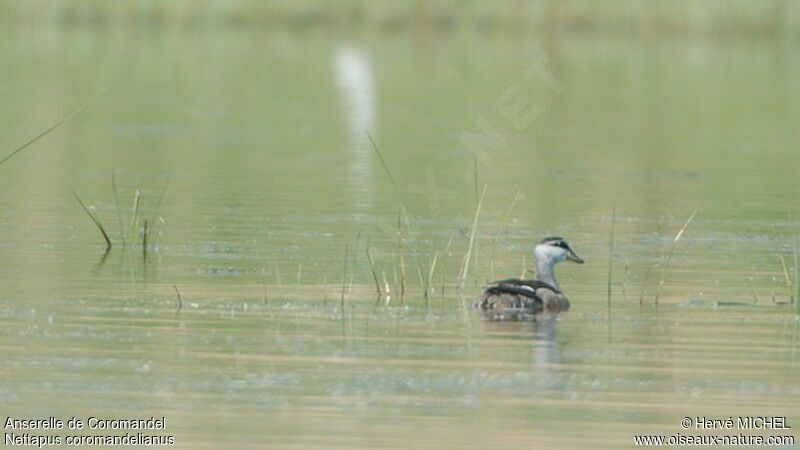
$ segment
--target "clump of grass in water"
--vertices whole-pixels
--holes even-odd
[[[695,216],[697,211],[693,211],[692,213],[678,232],[673,239],[669,249],[663,271],[662,278],[659,283],[654,299],[654,304],[658,306],[658,302],[660,295],[661,291],[665,282],[665,276],[670,264],[673,255],[676,248],[678,242],[683,235],[686,229]]]
[[[136,230],[140,232],[143,263],[147,262],[149,248],[155,246],[158,235],[156,226],[164,220],[159,216],[159,211],[169,179],[169,176],[164,182],[151,217],[143,220],[141,229],[139,228],[142,198],[141,191],[137,189],[134,194],[129,225],[125,227],[122,210],[120,206],[119,198],[115,175],[112,175],[112,191],[117,211],[116,213],[119,226],[119,236],[123,250],[132,250],[129,245],[136,241]],[[81,207],[87,214],[98,229],[106,243],[105,256],[109,253],[113,246],[111,238],[105,227],[97,216],[87,206],[75,191],[72,192]]]

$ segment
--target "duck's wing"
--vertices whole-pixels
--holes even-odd
[[[552,291],[557,294],[562,293],[559,289],[545,282],[534,279],[529,279],[507,278],[509,279],[497,280],[489,283],[486,288],[514,289],[527,289],[535,292],[538,289],[547,289]]]
[[[490,310],[512,308],[519,308],[527,310],[542,310],[546,300],[542,298],[542,293],[541,288],[556,294],[560,294],[560,290],[549,284],[538,280],[530,279],[522,279],[510,278],[495,281],[487,285],[479,296],[475,307],[485,310]]]

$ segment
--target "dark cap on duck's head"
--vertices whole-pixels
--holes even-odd
[[[566,259],[580,264],[584,264],[584,260],[578,256],[571,246],[564,238],[557,236],[553,236],[551,237],[547,237],[541,240],[539,245],[545,245],[555,247],[562,249],[566,252]]]

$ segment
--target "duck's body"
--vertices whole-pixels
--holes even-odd
[[[537,279],[512,279],[493,281],[488,285],[479,296],[477,306],[484,311],[516,311],[534,314],[546,309],[550,311],[564,311],[569,309],[570,305],[569,300],[558,288]]]
[[[584,262],[564,239],[556,237],[543,239],[534,249],[534,254],[536,261],[537,279],[517,279],[513,278],[495,281],[486,286],[480,295],[475,306],[495,318],[516,318],[522,315],[537,314],[545,310],[552,312],[566,311],[571,307],[568,299],[561,290],[555,278],[554,269],[555,264],[564,260],[570,260],[577,263]]]

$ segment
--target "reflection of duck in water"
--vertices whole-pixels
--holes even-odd
[[[540,370],[547,370],[548,365],[562,363],[562,356],[560,352],[560,343],[557,337],[557,328],[560,314],[544,312],[535,316],[535,320],[530,321],[512,320],[489,320],[484,323],[484,330],[487,335],[498,336],[502,339],[511,339],[531,344],[530,348],[531,354],[531,363],[535,366],[542,366]],[[552,390],[555,384],[564,383],[559,377],[537,377],[542,389]],[[520,318],[522,314],[507,314],[508,318]]]
[[[515,318],[527,314],[537,314],[545,309],[555,312],[568,310],[570,306],[568,299],[563,293],[555,278],[554,266],[561,261],[568,260],[581,264],[585,261],[578,256],[567,241],[559,237],[550,237],[542,240],[534,249],[534,255],[536,263],[537,279],[506,279],[493,282],[487,286],[480,295],[475,306],[481,309],[495,318]]]

